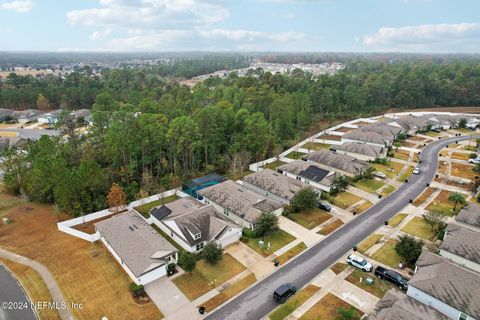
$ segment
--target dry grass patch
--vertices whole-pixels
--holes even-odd
[[[279,260],[280,264],[284,264],[285,263],[289,260],[296,256],[307,248],[307,246],[302,242],[301,242],[290,249],[281,255],[276,258]]]
[[[314,285],[309,285],[297,293],[285,303],[278,307],[269,315],[269,319],[274,320],[282,320],[286,318],[290,314],[317,292],[321,289]]]
[[[382,197],[386,197],[387,196],[391,193],[395,191],[397,189],[394,186],[390,185],[387,186],[387,187],[383,189],[380,193],[381,196],[382,194]]]
[[[350,207],[358,202],[362,200],[362,198],[353,194],[349,192],[342,192],[340,193],[334,197],[330,198],[331,201],[334,205],[339,207],[343,209],[346,209]]]
[[[411,148],[415,147],[416,143],[409,142],[407,141],[403,141],[402,143],[401,141],[401,145],[404,147]]]
[[[308,142],[301,146],[301,148],[312,150],[317,150],[315,151],[326,149],[328,150],[332,145],[330,144],[318,143],[312,142]]]
[[[395,246],[397,242],[396,240],[392,239],[390,239],[371,256],[372,258],[373,259],[379,262],[389,266],[393,268],[397,268],[402,259],[401,258],[396,252],[395,250]]]
[[[344,224],[340,219],[336,219],[336,220],[326,226],[319,231],[318,234],[325,235],[327,235],[331,233],[340,227]]]
[[[371,202],[367,201],[359,205],[354,208],[354,212],[358,213],[362,213],[368,209],[373,205]]]
[[[212,265],[202,260],[198,261],[195,268],[192,273],[193,274],[186,273],[172,280],[175,285],[192,301],[218,286],[246,269],[246,268],[230,255],[228,254],[224,254],[221,260],[216,265]]]
[[[383,238],[383,235],[381,234],[372,234],[366,239],[359,244],[361,245],[358,245],[358,251],[363,254],[370,248],[375,244],[381,239]]]
[[[277,160],[273,162],[265,165],[262,167],[270,169],[275,171],[277,167],[281,166],[285,164],[286,164],[286,163],[279,160]]]
[[[352,131],[356,129],[353,128],[345,127],[341,127],[334,130],[334,131],[347,133]]]
[[[332,215],[325,211],[318,208],[316,208],[308,212],[292,213],[291,212],[288,216],[289,219],[299,224],[308,229],[312,229],[330,219]]]
[[[460,153],[454,152],[451,154],[451,158],[455,159],[468,161],[469,157],[469,154],[464,153]]]
[[[118,213],[113,213],[109,215],[98,219],[93,220],[83,223],[80,224],[72,227],[75,229],[89,234],[93,234],[95,233],[95,229],[94,224],[96,223],[110,218],[117,214]]]
[[[408,166],[406,170],[398,179],[398,181],[403,182],[411,176],[413,172],[414,168],[410,166]]]
[[[446,215],[451,216],[455,215],[454,214],[453,209],[454,205],[448,199],[451,193],[451,192],[446,190],[442,190],[432,202],[432,203],[427,206],[426,210],[430,211],[434,211],[435,210],[440,211]]]
[[[341,141],[341,136],[337,135],[329,135],[328,134],[320,136],[316,139],[324,140]]]
[[[210,312],[215,309],[247,288],[256,282],[255,274],[251,273],[236,283],[222,291],[219,294],[202,304],[206,309],[207,312]]]
[[[302,156],[306,155],[306,153],[304,153],[296,151],[293,151],[286,155],[287,158],[298,160],[302,158]]]
[[[390,161],[390,165],[377,164],[373,164],[373,166],[376,170],[377,171],[381,172],[387,175],[387,178],[392,179],[397,175],[399,174],[404,165],[405,164],[397,163],[399,162]]]
[[[417,237],[432,241],[436,238],[437,234],[433,232],[432,227],[426,222],[424,218],[420,217],[415,217],[405,225],[401,230],[402,231],[410,234]]]
[[[35,260],[45,265],[54,276],[68,303],[81,303],[85,307],[81,310],[71,310],[77,319],[99,319],[103,316],[113,319],[159,319],[163,316],[152,302],[141,305],[136,304],[129,291],[129,286],[132,281],[103,245],[90,243],[59,231],[57,227],[58,217],[65,219],[70,217],[63,215],[56,216],[53,206],[32,203],[27,205],[20,205],[9,210],[8,215],[14,222],[8,225],[0,225],[0,245],[5,249]]]
[[[376,193],[376,191],[385,185],[383,182],[374,178],[372,179],[363,179],[358,181],[354,183],[354,186],[364,191],[374,194]]]
[[[480,176],[480,173],[475,172],[472,170],[473,166],[467,164],[463,164],[451,162],[451,175],[458,177],[470,179],[475,179],[475,176]]]
[[[424,203],[437,189],[432,187],[428,187],[421,195],[414,200],[413,205],[418,206]]]
[[[52,298],[45,283],[39,274],[33,269],[27,266],[8,260],[0,259],[0,264],[4,264],[15,276],[27,293],[32,302],[53,302]],[[37,309],[40,319],[61,319],[58,311],[52,308],[47,308],[43,309]]]
[[[405,150],[399,150],[401,149],[394,151],[393,156],[398,159],[403,160],[409,160],[410,152]]]
[[[328,293],[310,309],[299,319],[302,320],[328,320],[337,319],[338,316],[337,311],[340,308],[348,309],[353,306],[341,299],[331,293]],[[360,319],[363,314],[361,311],[355,308],[355,315],[354,319]]]
[[[403,221],[407,215],[408,214],[400,213],[393,217],[388,221],[390,226],[393,227],[395,227]]]
[[[345,280],[372,294],[381,299],[386,293],[389,290],[394,286],[390,283],[379,279],[375,279],[371,285],[365,283],[368,277],[374,278],[373,276],[367,275],[362,271],[356,268]]]
[[[338,275],[339,274],[345,270],[348,266],[347,264],[343,263],[337,262],[330,268],[334,273]]]

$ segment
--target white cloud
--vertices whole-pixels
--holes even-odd
[[[99,30],[95,31],[91,34],[90,39],[95,40],[101,40],[106,38],[112,31],[112,29],[111,28],[107,28],[104,30]]]
[[[25,13],[30,12],[35,4],[33,1],[29,0],[16,0],[14,1],[2,3],[0,5],[0,9],[9,10],[15,11],[19,13]]]
[[[397,27],[381,27],[376,33],[363,36],[363,43],[368,46],[376,49],[385,50],[418,51],[448,51],[453,52],[458,50],[460,45],[467,49],[474,50],[480,40],[480,23],[460,23],[456,24],[434,24],[413,26]]]

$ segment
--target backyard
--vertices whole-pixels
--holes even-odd
[[[241,264],[229,254],[224,254],[221,260],[215,265],[210,264],[202,260],[197,261],[196,266],[192,273],[193,274],[186,273],[172,280],[175,285],[192,301],[218,286],[225,282],[236,275],[245,270],[245,267]]]
[[[281,166],[282,165],[286,164],[287,163],[277,160],[273,162],[265,165],[262,167],[270,169],[275,171],[277,167]]]
[[[282,230],[277,230],[272,233],[264,237],[264,244],[262,247],[258,242],[263,238],[254,238],[242,237],[241,240],[243,242],[251,248],[263,256],[266,257],[270,255],[279,249],[283,247],[295,239],[296,238]],[[270,251],[267,246],[270,244]]]
[[[318,151],[318,150],[327,149],[327,150],[333,145],[329,144],[319,143],[312,142],[308,142],[301,146],[301,148]]]
[[[143,216],[147,218],[151,217],[149,212],[152,208],[172,202],[180,198],[175,194],[170,196],[150,202],[134,208],[137,211]]]
[[[317,226],[330,219],[332,215],[325,211],[317,208],[307,212],[294,213],[290,213],[288,216],[289,219],[299,224],[308,229],[312,229]]]
[[[306,155],[306,153],[304,153],[296,151],[293,151],[286,155],[287,158],[298,160],[301,159],[302,156]]]

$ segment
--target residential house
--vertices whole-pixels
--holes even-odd
[[[96,223],[94,225],[101,236],[101,240],[114,257],[135,283],[143,285],[147,284],[167,274],[167,264],[174,263],[178,260],[178,251],[171,243],[164,238],[134,211],[128,211]]]
[[[323,168],[330,171],[334,171],[347,176],[354,177],[362,174],[369,166],[367,162],[359,160],[351,156],[343,154],[336,153],[332,151],[326,150],[320,150],[301,157],[305,160],[310,163],[314,163]]]
[[[88,109],[80,109],[71,112],[70,115],[74,120],[78,122],[87,124],[88,125],[92,125],[91,111]]]
[[[3,122],[8,120],[9,119],[13,118],[13,113],[14,111],[9,109],[1,108],[0,109],[0,122]]]
[[[435,123],[432,127],[434,129],[448,130],[456,126],[458,122],[458,118],[455,116],[447,114],[430,114],[426,116],[429,118],[427,119],[429,119]]]
[[[383,137],[387,137],[389,141],[397,139],[397,137],[401,134],[406,132],[407,131],[403,128],[399,127],[390,125],[387,123],[382,122],[378,122],[373,124],[367,125],[360,128],[359,130],[366,132],[374,132],[379,134],[383,136]]]
[[[25,124],[29,123],[34,122],[41,113],[39,110],[33,109],[26,109],[28,110],[18,111],[14,111],[12,115],[12,116],[18,123]]]
[[[480,233],[475,232],[457,225],[451,224],[447,228],[442,245],[440,247],[440,255],[456,263],[480,273]]]
[[[244,228],[255,229],[257,220],[263,213],[273,213],[279,216],[283,211],[283,206],[281,203],[268,199],[245,187],[231,180],[228,180],[223,182],[198,191],[198,194],[202,196],[204,204],[211,204],[217,212]]]
[[[286,176],[281,173],[269,169],[265,169],[258,172],[253,173],[247,176],[243,180],[243,185],[253,191],[260,194],[266,198],[288,205],[294,197],[298,191],[299,191],[310,186],[309,185],[295,178]]]
[[[389,125],[393,126],[397,126],[403,128],[406,134],[411,135],[415,134],[419,131],[424,131],[430,126],[434,124],[432,121],[428,120],[428,118],[423,116],[404,115],[400,117],[393,120]]]
[[[473,203],[469,203],[460,210],[460,211],[455,217],[455,223],[463,227],[479,233],[480,233],[480,205]]]
[[[329,149],[340,154],[351,156],[359,160],[366,161],[373,161],[379,158],[385,158],[387,154],[387,148],[382,146],[375,145],[355,142],[345,143],[341,145],[334,145]]]
[[[407,293],[408,296],[422,303],[435,309],[446,316],[451,319],[471,320],[480,319],[480,274],[456,264],[440,256],[424,250],[420,256],[416,264],[415,274],[409,282]]]
[[[206,205],[198,201],[191,197],[185,197],[174,201],[151,209],[150,213],[155,224],[178,244],[188,252],[197,252],[202,250],[205,244],[210,242],[214,242],[224,247],[241,239],[242,233],[241,227],[225,219],[219,214],[215,210],[212,205]]]
[[[43,124],[47,124],[52,125],[58,122],[59,120],[60,115],[62,111],[60,108],[59,110],[55,110],[47,113],[37,115],[37,122]]]
[[[277,172],[289,177],[293,178],[306,184],[320,191],[330,192],[333,182],[336,176],[334,171],[327,170],[315,164],[300,160],[297,160],[278,167]]]
[[[350,132],[344,134],[341,139],[342,143],[361,143],[368,144],[380,147],[383,147],[392,145],[394,140],[392,137],[385,136],[376,132],[364,131],[360,129],[357,129]]]
[[[381,300],[377,303],[373,312],[366,318],[369,320],[448,320],[449,318],[428,305],[425,305],[394,288],[389,290]]]

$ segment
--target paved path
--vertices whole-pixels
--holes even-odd
[[[21,286],[5,267],[0,263],[0,302],[18,303],[22,305],[28,305],[30,302],[30,300],[23,290]],[[0,306],[0,320],[36,320],[37,318],[34,312],[31,308],[11,309],[7,306],[8,307]]]
[[[68,302],[64,297],[53,276],[47,268],[42,264],[38,262],[11,252],[0,248],[0,257],[9,260],[26,265],[26,266],[30,267],[39,273],[46,285],[49,291],[53,301],[58,304],[64,303]],[[63,309],[60,308],[58,311],[62,319],[66,320],[75,319],[69,308]]]
[[[409,199],[415,199],[426,188],[426,184],[431,182],[436,172],[439,152],[444,146],[454,141],[470,139],[466,136],[439,140],[426,146],[421,154],[421,174],[412,176],[409,181],[390,195],[387,201],[380,201],[355,219],[345,225],[317,244],[305,251],[292,261],[229,302],[205,319],[233,319],[237,320],[246,319],[250,320],[261,319],[278,305],[272,300],[272,292],[282,284],[289,282],[294,283],[299,289],[307,284],[319,274],[347,252],[355,245],[359,243],[378,228],[384,221],[389,219],[404,208],[409,203]]]

